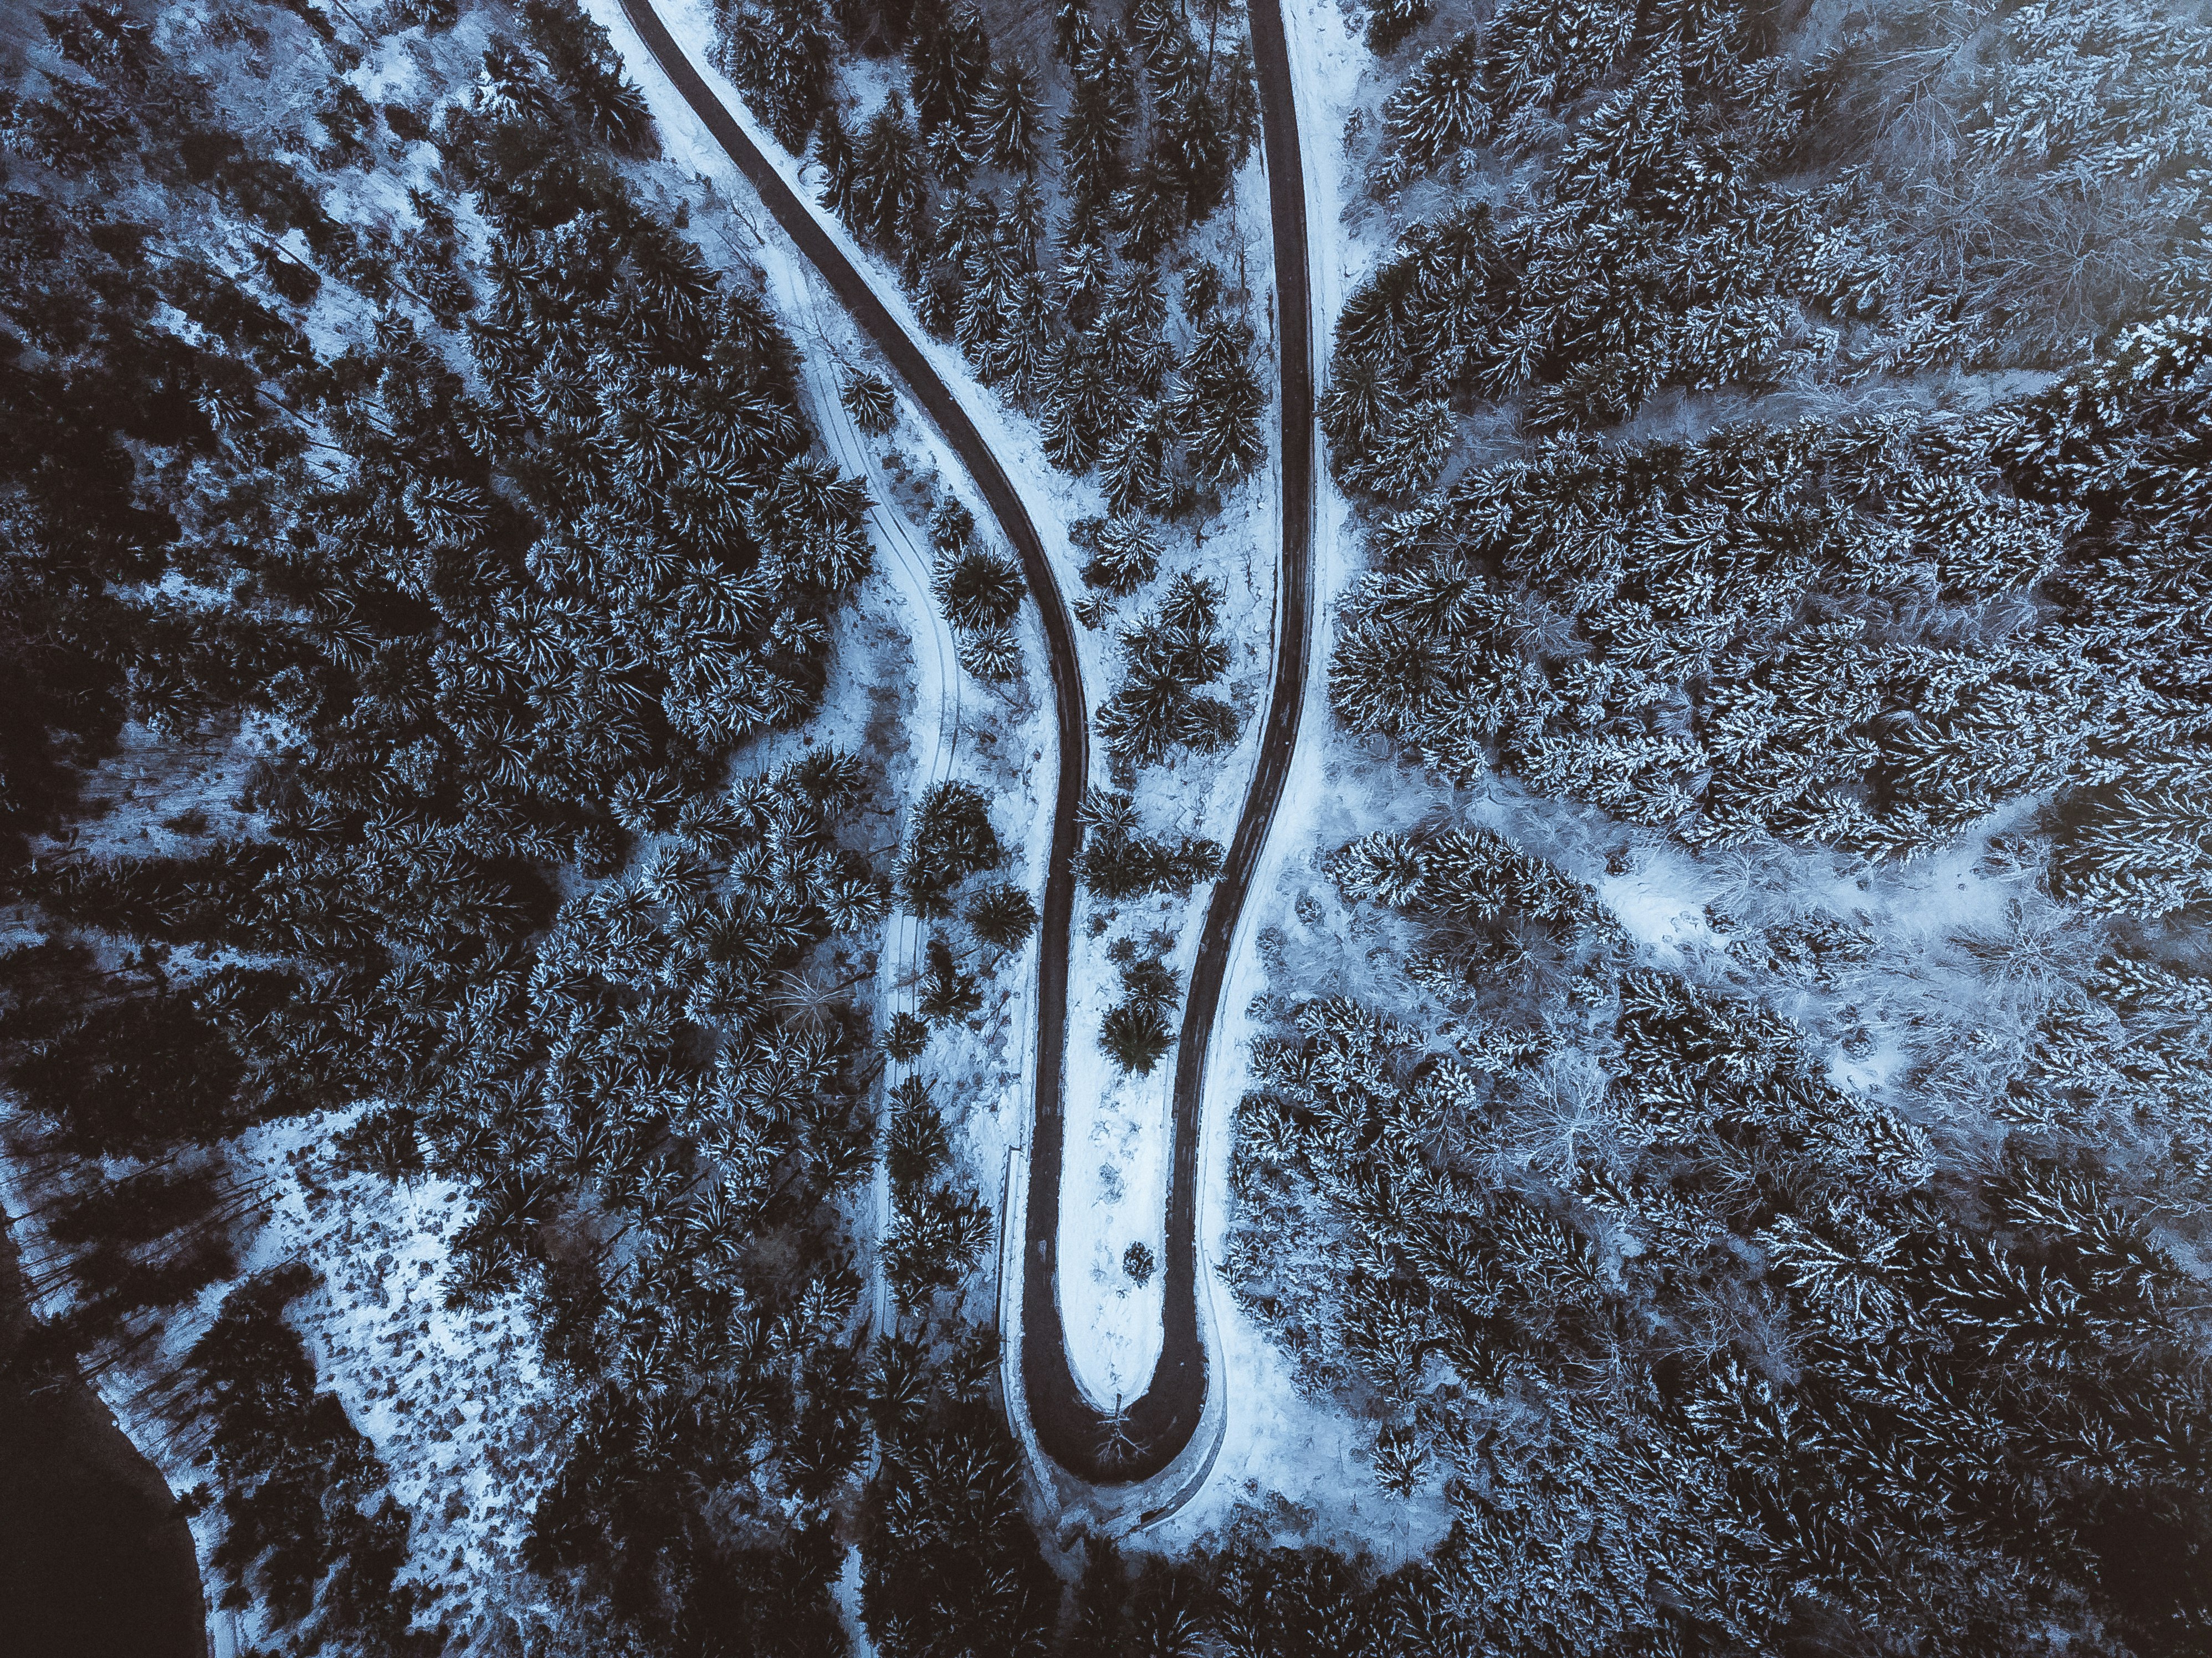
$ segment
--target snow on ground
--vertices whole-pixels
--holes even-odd
[[[1214,1270],[1205,1273],[1212,1342],[1228,1382],[1224,1437],[1209,1479],[1178,1514],[1137,1536],[1164,1548],[1185,1546],[1249,1504],[1273,1515],[1284,1541],[1310,1533],[1401,1560],[1433,1545],[1449,1521],[1436,1497],[1401,1503],[1376,1492],[1364,1461],[1364,1427],[1297,1394],[1282,1360],[1221,1285],[1232,1102],[1249,1081],[1243,1055],[1272,1013],[1266,994],[1348,993],[1402,1004],[1416,999],[1391,962],[1389,918],[1348,909],[1322,872],[1328,856],[1356,835],[1434,821],[1485,822],[1594,885],[1651,962],[1710,980],[1743,978],[1728,950],[1746,884],[1765,896],[1759,923],[1816,911],[1894,931],[1904,948],[1862,981],[1785,1005],[1835,1056],[1831,1072],[1842,1085],[1877,1091],[1902,1072],[1922,1025],[1940,1023],[1939,1005],[1960,1001],[1962,976],[1948,956],[1955,933],[2001,926],[2022,887],[1993,849],[2032,807],[1999,813],[1948,853],[1898,869],[1869,871],[1856,860],[1775,846],[1759,853],[1701,857],[1565,804],[1535,800],[1510,779],[1490,777],[1463,791],[1423,776],[1337,729],[1327,707],[1325,677],[1338,604],[1362,564],[1349,508],[1324,473],[1316,531],[1315,657],[1296,762],[1255,883],[1224,1000],[1201,1155],[1200,1238]],[[1335,310],[1395,235],[1393,216],[1376,213],[1336,139],[1350,123],[1372,124],[1404,61],[1376,66],[1332,0],[1291,0],[1285,8],[1304,151],[1320,355],[1325,361]],[[1831,1038],[1871,1010],[1875,1025],[1848,1054]],[[1316,969],[1269,975],[1288,953]],[[1838,1005],[1857,993],[1866,1007]]]
[[[248,1273],[301,1260],[321,1270],[325,1284],[288,1309],[317,1363],[319,1386],[337,1394],[356,1427],[374,1442],[390,1471],[392,1491],[414,1515],[410,1576],[455,1601],[439,1609],[462,1620],[471,1609],[459,1585],[483,1583],[520,1571],[518,1553],[538,1491],[553,1467],[566,1419],[556,1388],[542,1370],[522,1297],[511,1293],[482,1313],[446,1309],[442,1282],[448,1235],[467,1216],[467,1205],[452,1181],[430,1178],[397,1187],[373,1175],[333,1174],[327,1151],[347,1117],[327,1115],[254,1128],[229,1145],[230,1161],[240,1177],[272,1182],[272,1202],[242,1266]],[[204,1296],[200,1313],[211,1315],[220,1285]]]
[[[422,1583],[434,1598],[425,1617],[448,1621],[458,1633],[490,1615],[507,1593],[534,1594],[517,1556],[535,1501],[562,1442],[566,1415],[554,1385],[542,1370],[520,1296],[509,1295],[483,1312],[447,1310],[442,1298],[448,1236],[468,1208],[453,1183],[434,1178],[395,1187],[374,1176],[335,1173],[329,1154],[349,1111],[259,1125],[216,1150],[240,1188],[261,1185],[264,1209],[240,1231],[240,1278],[295,1261],[313,1266],[323,1281],[287,1309],[316,1367],[318,1388],[332,1393],[386,1466],[392,1494],[410,1511],[410,1559],[400,1579]],[[157,1324],[152,1341],[95,1378],[94,1387],[126,1433],[179,1493],[213,1479],[188,1433],[180,1436],[147,1402],[213,1321],[234,1278],[213,1284]],[[251,1612],[210,1611],[217,1653],[244,1653],[264,1636]],[[221,1520],[211,1507],[191,1519],[203,1570],[222,1533]],[[36,1193],[10,1187],[9,1206],[28,1216],[38,1207]],[[33,1222],[26,1224],[26,1246],[53,1251]]]
[[[217,839],[252,838],[259,833],[260,821],[253,810],[240,805],[241,793],[258,763],[276,757],[291,738],[283,721],[255,714],[228,732],[178,738],[157,733],[135,720],[125,724],[114,753],[86,771],[82,786],[83,817],[54,847],[98,857],[190,857],[204,851]]]
[[[1392,1503],[1376,1491],[1358,1464],[1363,1430],[1341,1414],[1299,1397],[1282,1360],[1225,1292],[1218,1277],[1231,1217],[1225,1198],[1234,1104],[1249,1084],[1249,1043],[1261,1031],[1258,1002],[1268,987],[1265,940],[1296,913],[1297,902],[1318,879],[1317,859],[1348,837],[1335,831],[1357,822],[1363,833],[1377,812],[1414,816],[1424,805],[1395,786],[1389,766],[1339,738],[1328,710],[1325,674],[1335,610],[1356,568],[1345,503],[1320,465],[1313,572],[1315,602],[1311,654],[1297,754],[1248,900],[1221,1004],[1204,1117],[1199,1226],[1210,1339],[1224,1380],[1227,1408],[1222,1445],[1206,1483],[1178,1513],[1140,1536],[1176,1547],[1226,1521],[1242,1504],[1288,1502],[1297,1530],[1401,1559],[1433,1544],[1446,1521],[1435,1504]],[[1305,175],[1317,391],[1322,386],[1336,312],[1376,250],[1345,234],[1340,131],[1369,58],[1332,0],[1286,0],[1285,9]]]
[[[1121,999],[1121,973],[1106,952],[1119,940],[1157,950],[1186,987],[1214,884],[1205,883],[1186,897],[1161,893],[1112,902],[1079,891],[1072,923],[1070,990],[1064,1090],[1067,1139],[1062,1180],[1058,1291],[1074,1376],[1095,1403],[1105,1408],[1144,1394],[1162,1345],[1163,1279],[1158,1275],[1139,1287],[1122,1270],[1123,1252],[1139,1242],[1163,1263],[1175,1053],[1171,1050],[1147,1076],[1125,1076],[1098,1042],[1105,1012]],[[1188,834],[1229,844],[1258,755],[1273,656],[1273,602],[1279,533],[1279,462],[1272,420],[1268,466],[1229,495],[1207,539],[1224,551],[1198,568],[1227,588],[1224,622],[1234,665],[1224,685],[1208,689],[1226,696],[1241,717],[1237,742],[1218,756],[1176,754],[1164,764],[1116,778],[1111,756],[1093,744],[1093,786],[1124,787],[1135,802],[1145,834],[1173,841]],[[1131,613],[1142,608],[1176,568],[1171,550],[1152,588],[1126,603]]]
[[[931,598],[929,539],[902,507],[881,460],[842,404],[839,366],[854,349],[832,337],[833,319],[817,299],[816,282],[782,237],[763,237],[755,251],[781,314],[805,336],[801,379],[809,414],[842,471],[867,479],[872,501],[866,521],[877,558],[872,581],[886,582],[894,592],[912,644],[913,685],[904,702],[906,732],[897,764],[884,752],[892,799],[911,802],[955,774],[962,720],[963,675],[952,632]],[[895,1012],[917,1012],[927,930],[913,912],[899,906],[887,917],[878,973],[878,1011],[886,1023]],[[864,1232],[873,1242],[887,1235],[890,1216],[888,1176],[879,1163],[872,1182],[872,1223]],[[891,1313],[890,1291],[877,1258],[869,1263],[872,1317],[877,1328],[889,1327]],[[886,683],[870,688],[872,695],[904,689]],[[879,1096],[896,1078],[887,1072],[878,1088]]]

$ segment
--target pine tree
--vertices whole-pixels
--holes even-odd
[[[970,546],[955,554],[939,556],[932,588],[953,626],[970,632],[1005,627],[1016,615],[1026,590],[1018,568],[1012,559],[988,549]]]
[[[1059,314],[1045,280],[1031,270],[1024,274],[1016,284],[1012,312],[981,367],[988,380],[1006,384],[1017,404],[1025,409],[1033,406],[1048,386],[1047,375],[1052,361],[1054,325]]]
[[[969,127],[990,71],[991,59],[988,33],[975,6],[968,0],[960,0],[947,11],[939,0],[924,0],[916,7],[915,30],[908,52],[916,118],[925,137],[948,127],[963,133]]]
[[[948,123],[940,125],[927,133],[922,143],[933,173],[939,184],[947,188],[958,189],[965,185],[975,170],[970,139],[965,127]]]
[[[757,99],[761,114],[779,143],[793,154],[802,153],[817,119],[830,103],[841,42],[821,0],[751,0],[733,10],[726,21],[720,56],[732,79]]]
[[[1054,343],[1042,377],[1050,392],[1042,424],[1045,450],[1053,465],[1068,471],[1081,472],[1095,464],[1121,404],[1115,386],[1097,358],[1081,339],[1066,339]]]
[[[1016,321],[1017,307],[1028,276],[1018,251],[1006,234],[1002,221],[994,218],[985,236],[969,250],[963,264],[963,312],[957,332],[964,352],[979,365],[993,360],[1001,340]]]
[[[1149,1075],[1174,1043],[1174,1033],[1164,1011],[1148,1003],[1119,1003],[1109,1010],[1102,1023],[1100,1042],[1125,1074]]]
[[[1054,9],[1054,47],[1055,57],[1064,66],[1074,70],[1097,46],[1099,38],[1089,15],[1088,0],[1058,0]]]
[[[823,172],[823,204],[846,223],[854,222],[854,185],[860,173],[850,133],[845,131],[845,112],[833,102],[822,113],[814,129],[814,158]]]
[[[1111,28],[1074,70],[1075,82],[1069,106],[1060,127],[1059,143],[1066,187],[1078,211],[1097,211],[1107,205],[1121,182],[1122,148],[1134,118],[1134,90],[1127,59],[1127,47]]]
[[[1147,397],[1158,395],[1173,361],[1173,353],[1164,335],[1169,307],[1158,268],[1142,263],[1128,265],[1110,286],[1098,323],[1089,331],[1109,372],[1123,389]]]
[[[921,148],[907,118],[903,100],[895,91],[870,122],[853,157],[852,210],[847,220],[857,235],[886,247],[914,246],[917,230],[922,229],[927,203],[927,183]]]
[[[947,495],[933,509],[928,527],[933,549],[940,564],[968,550],[974,542],[976,525],[972,512],[956,496]]]
[[[1386,127],[1401,157],[1415,170],[1426,170],[1468,145],[1480,143],[1490,132],[1490,109],[1485,95],[1483,41],[1472,29],[1450,44],[1428,52],[1385,105]]]
[[[1215,314],[1200,325],[1192,349],[1181,366],[1185,388],[1175,403],[1175,416],[1199,488],[1213,492],[1223,490],[1248,474],[1265,452],[1259,424],[1266,398],[1248,356],[1251,330],[1241,318],[1234,320]]]
[[[1449,453],[1456,428],[1449,405],[1439,399],[1426,399],[1399,412],[1358,469],[1347,475],[1350,481],[1385,498],[1408,499],[1427,489],[1435,480]]]
[[[1085,583],[1117,597],[1128,597],[1152,580],[1157,573],[1162,547],[1157,534],[1141,519],[1119,518],[1109,520],[1082,520],[1070,527],[1070,540],[1091,551],[1081,573]]]
[[[860,430],[866,435],[880,438],[888,434],[896,426],[898,413],[892,386],[880,376],[868,373],[850,376],[842,390],[842,401]]]
[[[1209,259],[1193,259],[1183,273],[1181,297],[1182,312],[1186,323],[1194,330],[1201,328],[1216,312],[1222,299],[1225,282],[1219,267]]]
[[[963,670],[986,683],[1004,683],[1018,677],[1023,665],[1019,642],[1010,628],[1000,626],[963,631],[958,637],[956,653]]]
[[[1029,176],[1017,185],[1008,203],[1005,222],[1010,239],[1019,250],[1025,271],[1035,272],[1038,268],[1038,249],[1047,221],[1046,201],[1033,176]]]
[[[1240,140],[1236,130],[1237,112],[1224,107],[1213,89],[1200,82],[1168,102],[1160,133],[1164,151],[1174,167],[1187,223],[1197,224],[1216,210],[1226,199],[1231,179],[1249,143]],[[1194,52],[1190,64],[1194,75],[1202,72],[1203,59]]]
[[[1004,854],[989,820],[988,804],[981,792],[970,785],[951,780],[933,786],[916,805],[909,845],[901,866],[899,884],[917,914],[935,916],[951,914],[951,893],[968,877],[995,865]]]
[[[1348,470],[1361,465],[1394,420],[1403,402],[1394,386],[1371,357],[1340,349],[1332,366],[1329,386],[1320,401],[1319,417],[1337,466]]]
[[[1127,11],[1129,38],[1148,68],[1156,70],[1188,45],[1188,33],[1177,10],[1164,0],[1133,0]]]
[[[1071,222],[1066,252],[1060,267],[1058,289],[1070,324],[1079,330],[1087,329],[1096,319],[1111,286],[1113,277],[1111,257],[1101,240],[1073,235],[1074,225]]]
[[[1147,264],[1158,258],[1184,228],[1188,219],[1184,188],[1183,168],[1164,131],[1156,131],[1142,161],[1129,175],[1127,183],[1113,197],[1114,214],[1123,232],[1121,252],[1129,259]]]
[[[1140,409],[1109,444],[1100,461],[1102,488],[1109,512],[1124,518],[1166,503],[1170,494],[1167,468],[1168,446],[1172,432],[1169,410],[1157,403]]]
[[[980,1010],[982,1002],[981,989],[976,975],[962,969],[949,944],[941,934],[932,933],[926,950],[926,969],[921,984],[919,1006],[922,1017],[933,1023],[965,1018]]]
[[[1431,0],[1368,0],[1365,39],[1370,50],[1379,55],[1387,55],[1434,15]]]
[[[1169,1017],[1179,999],[1179,987],[1174,975],[1156,954],[1142,954],[1127,939],[1109,947],[1109,957],[1118,963],[1122,986],[1121,999],[1104,1016],[1100,1041],[1126,1073],[1148,1074],[1173,1043],[1173,1032]]]
[[[1035,904],[1026,889],[1010,882],[983,889],[970,900],[967,915],[969,924],[978,938],[1000,949],[1014,950],[1024,943],[1036,929],[1038,917]]]
[[[927,1023],[913,1014],[902,1011],[893,1016],[884,1038],[884,1050],[890,1059],[899,1063],[908,1063],[918,1058],[926,1051],[929,1037],[929,1029]]]
[[[1004,171],[1033,176],[1036,171],[1041,143],[1040,122],[1042,106],[1035,74],[1020,58],[1009,58],[994,68],[977,101],[974,128],[977,149],[985,165]]]

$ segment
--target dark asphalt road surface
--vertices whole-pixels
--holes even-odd
[[[1056,1291],[1055,1255],[1065,1134],[1064,1066],[1077,810],[1087,780],[1088,728],[1071,617],[1037,532],[995,455],[922,352],[690,62],[647,0],[622,0],[626,15],[672,84],[757,190],[780,225],[822,275],[968,467],[1022,564],[1041,612],[1054,692],[1060,762],[1040,926],[1035,1106],[1023,1275],[1023,1381],[1029,1417],[1041,1448],[1066,1472],[1095,1485],[1133,1484],[1161,1472],[1192,1439],[1205,1403],[1207,1362],[1197,1315],[1196,1168],[1206,1055],[1233,938],[1255,867],[1282,793],[1300,716],[1310,646],[1314,410],[1304,179],[1279,0],[1255,0],[1250,10],[1270,189],[1282,361],[1282,544],[1273,683],[1255,778],[1204,920],[1176,1065],[1162,1354],[1147,1392],[1114,1422],[1084,1397],[1071,1370]]]

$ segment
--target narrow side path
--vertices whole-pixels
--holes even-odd
[[[817,429],[842,471],[866,479],[871,495],[866,524],[881,568],[910,616],[916,678],[915,705],[909,720],[916,799],[951,777],[962,726],[963,684],[955,636],[932,592],[933,561],[926,538],[893,503],[890,483],[873,449],[845,406],[838,375],[826,349],[803,352],[802,388]],[[894,905],[886,921],[878,975],[879,1005],[887,1012],[918,1013],[926,930],[921,919],[908,908]],[[809,320],[817,342],[829,338],[813,277],[775,244],[764,241],[755,252],[784,314]],[[871,1272],[872,1327],[879,1332],[892,1328],[891,1292],[878,1258]],[[878,1241],[888,1236],[891,1216],[888,1176],[878,1159],[872,1197]],[[901,1074],[911,1067],[902,1060],[891,1068]]]

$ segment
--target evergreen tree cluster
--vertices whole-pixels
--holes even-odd
[[[1053,1649],[1060,1619],[1061,1583],[1044,1561],[1022,1504],[1022,1457],[993,1392],[999,1353],[994,1330],[954,1325],[934,1328],[927,1339],[887,1337],[878,1341],[867,1377],[868,1403],[883,1453],[860,1506],[860,1615],[874,1648],[890,1658],[947,1658],[963,1652],[1042,1653]]]
[[[1790,1022],[1756,1003],[1630,963],[1572,881],[1514,847],[1450,830],[1356,842],[1334,865],[1348,895],[1378,898],[1419,920],[1432,967],[1408,970],[1454,1017],[1436,1033],[1344,998],[1304,1004],[1254,1055],[1258,1089],[1240,1106],[1231,1175],[1240,1213],[1227,1263],[1235,1295],[1295,1361],[1304,1384],[1369,1417],[1377,1483],[1407,1496],[1441,1480],[1455,1521],[1444,1544],[1394,1586],[1390,1611],[1461,1651],[2021,1651],[2072,1637],[2141,1654],[2192,1651],[2208,1612],[2195,1558],[2207,1535],[2203,1312],[2177,1238],[2098,1143],[2045,1132],[1941,1136],[1838,1087]],[[1552,954],[1500,956],[1493,940],[1507,929],[1550,934]]]
[[[933,1025],[969,1019],[984,1005],[981,981],[1026,942],[1039,923],[1036,902],[1026,887],[1006,879],[976,885],[973,878],[1000,866],[1006,856],[991,823],[986,797],[972,784],[948,780],[927,791],[917,804],[899,875],[899,890],[913,914],[943,921],[962,914],[975,942],[957,952],[941,931],[933,932],[925,948],[925,963],[917,981],[916,1011],[898,1015],[889,1035],[890,1057],[906,1061],[923,1053]],[[981,969],[972,971],[964,964],[981,956]]]
[[[11,1092],[61,1156],[153,1161],[277,1114],[362,1106],[337,1151],[382,1178],[448,1177],[466,1199],[444,1287],[456,1308],[520,1296],[569,1413],[567,1442],[538,1497],[526,1558],[572,1606],[580,1651],[687,1643],[839,1652],[830,1505],[850,1498],[871,1448],[849,1196],[876,1157],[869,1035],[843,969],[886,914],[890,890],[850,829],[880,786],[870,767],[818,743],[762,765],[744,750],[813,713],[829,667],[830,621],[868,567],[862,487],[815,458],[794,391],[795,352],[745,276],[716,273],[654,197],[650,127],[602,32],[565,0],[530,0],[520,16],[485,5],[463,42],[433,7],[377,14],[406,44],[278,11],[58,12],[0,109],[9,170],[0,206],[0,322],[11,363],[0,476],[0,682],[9,689],[0,846],[10,898],[52,941],[7,957],[3,1060]],[[299,1361],[272,1290],[235,1293],[175,1407],[216,1423],[229,1532],[223,1570],[270,1609],[287,1649],[415,1650],[405,1514],[378,1503],[375,1460]],[[225,741],[249,718],[275,738],[237,798],[238,827],[180,852],[129,857],[69,850],[82,780],[133,720],[159,739]],[[147,1313],[234,1272],[226,1230],[179,1199],[127,1245],[128,1204],[84,1263],[106,1321],[78,1339],[135,1339]],[[913,1276],[956,1278],[987,1216],[928,1198],[904,1247]],[[366,53],[403,50],[434,66],[420,102],[371,103]],[[1011,949],[1035,923],[1003,884],[970,895],[977,937]],[[312,148],[260,117],[287,107],[320,112]],[[332,167],[394,184],[380,221]]]
[[[988,799],[974,784],[946,780],[927,792],[915,807],[913,827],[900,873],[900,890],[917,914],[941,918],[952,914],[954,892],[970,877],[997,866],[1004,859],[1003,850],[990,821]]]
[[[1200,689],[1218,679],[1228,667],[1229,650],[1218,624],[1221,586],[1185,571],[1171,579],[1159,607],[1122,631],[1119,639],[1123,670],[1121,685],[1098,712],[1097,726],[1112,757],[1125,767],[1161,764],[1177,746],[1204,754],[1219,750],[1235,739],[1237,719],[1230,704]]]
[[[1861,13],[1818,47],[1796,46],[1769,15],[1725,4],[1510,3],[1423,54],[1388,101],[1374,189],[1394,197],[1438,168],[1533,167],[1503,210],[1485,199],[1418,220],[1343,310],[1323,419],[1340,478],[1385,501],[1413,496],[1434,483],[1453,446],[1455,406],[1508,401],[1537,433],[1601,428],[1626,420],[1662,392],[1847,384],[1954,366],[2065,365],[2116,322],[2201,292],[2205,179],[2184,159],[2198,152],[2206,88],[2202,21],[2153,9],[2028,6],[2008,13],[1978,51],[1962,19],[1908,5]]]
[[[2058,890],[2097,908],[2151,917],[2192,905],[2209,864],[2181,797],[2202,742],[2191,712],[2211,682],[2191,614],[2190,546],[2212,507],[2179,465],[2208,386],[2203,328],[2179,321],[2131,332],[2106,361],[2049,389],[1964,416],[1886,416],[1841,423],[1724,429],[1697,446],[1556,444],[1527,461],[1473,473],[1376,531],[1376,564],[1348,601],[1330,672],[1334,707],[1352,728],[1393,736],[1425,763],[1465,778],[1494,758],[1546,792],[1570,794],[1706,847],[1775,834],[1891,857],[1942,844],[2003,800],[2057,792]]]
[[[1084,841],[1077,857],[1077,872],[1087,890],[1111,902],[1158,891],[1187,897],[1194,885],[1218,874],[1224,853],[1218,841],[1185,835],[1174,842],[1145,834],[1132,796],[1095,788],[1086,793],[1079,816]]]
[[[1180,1000],[1181,987],[1176,976],[1162,958],[1162,942],[1156,938],[1151,950],[1141,949],[1133,939],[1119,938],[1108,947],[1107,957],[1119,969],[1121,996],[1103,1017],[1099,1042],[1125,1074],[1148,1075],[1174,1044],[1177,1030],[1171,1019]]]
[[[1071,544],[1087,556],[1080,573],[1085,585],[1115,598],[1130,597],[1151,582],[1158,573],[1163,547],[1158,532],[1142,518],[1096,519],[1079,519],[1068,527]]]
[[[927,1082],[910,1076],[892,1090],[887,1157],[893,1208],[892,1227],[884,1243],[885,1271],[902,1310],[914,1311],[927,1306],[935,1291],[955,1288],[966,1277],[993,1235],[991,1212],[974,1191],[963,1189],[951,1177],[952,1166],[950,1133]]]
[[[1093,787],[1085,797],[1078,818],[1084,839],[1077,857],[1077,873],[1087,891],[1109,904],[1157,892],[1187,897],[1197,884],[1212,879],[1220,870],[1224,850],[1217,841],[1185,834],[1174,841],[1146,835],[1133,797]],[[1173,932],[1151,934],[1145,948],[1126,936],[1111,942],[1104,953],[1119,971],[1121,993],[1103,1017],[1099,1042],[1125,1074],[1149,1075],[1175,1042],[1181,984],[1162,957],[1174,944]]]
[[[1259,463],[1265,395],[1252,361],[1253,331],[1210,264],[1188,261],[1179,320],[1170,316],[1163,274],[1186,233],[1217,211],[1258,134],[1248,45],[1222,6],[1176,11],[1160,0],[1139,0],[1124,21],[1097,27],[1080,3],[1061,7],[1054,32],[1065,89],[1016,58],[997,58],[976,9],[932,0],[850,18],[850,43],[900,49],[908,79],[854,129],[838,95],[831,21],[817,0],[744,1],[720,11],[725,60],[788,149],[803,154],[811,131],[827,204],[860,237],[895,256],[925,326],[958,344],[979,376],[1039,417],[1053,464],[1077,474],[1097,469],[1115,513],[1180,513],[1232,487]],[[1046,166],[1044,141],[1064,96],[1056,129],[1057,174]]]
[[[946,498],[932,515],[931,532],[935,563],[932,589],[957,633],[958,656],[964,670],[988,682],[1006,682],[1019,675],[1022,654],[1012,626],[1027,591],[1018,564],[1008,553],[978,543],[973,515],[955,499]]]

